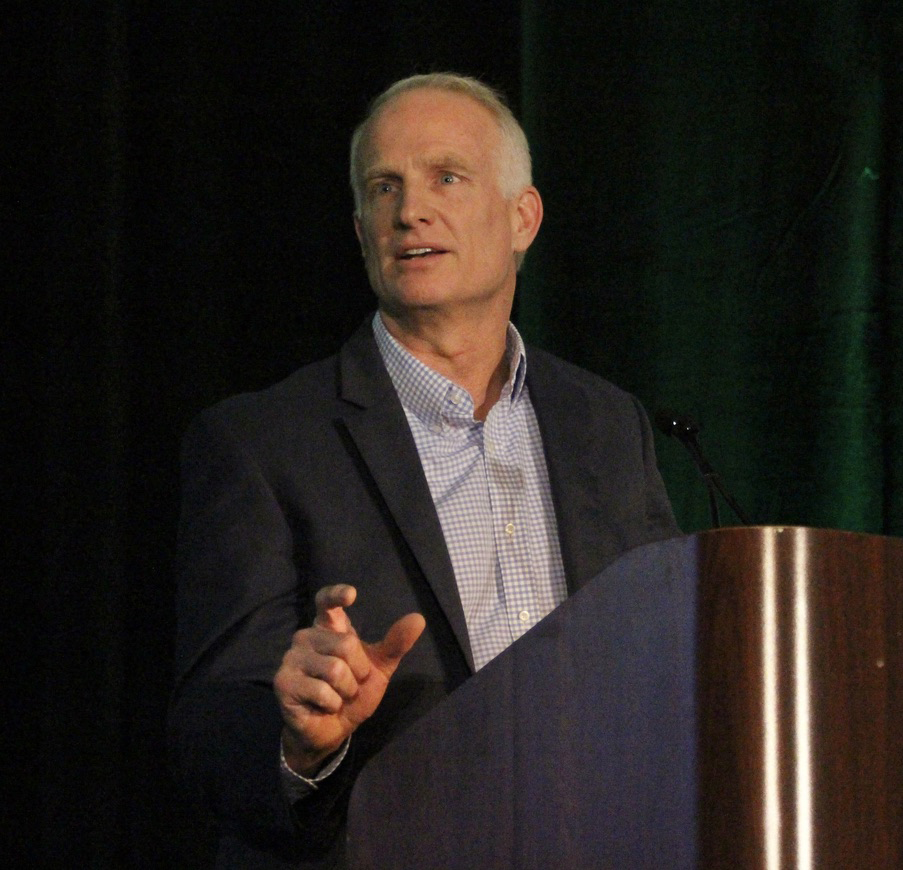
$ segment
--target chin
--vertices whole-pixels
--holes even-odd
[[[401,287],[395,286],[392,290],[377,294],[382,304],[387,310],[431,307],[455,301],[456,292],[449,288],[430,284],[417,285],[413,282]]]

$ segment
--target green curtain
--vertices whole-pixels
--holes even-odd
[[[626,5],[568,4],[534,0],[523,5],[523,115],[534,150],[535,174],[546,205],[545,223],[522,276],[518,316],[528,338],[603,374],[638,394],[650,410],[670,406],[700,421],[702,447],[755,522],[822,526],[903,535],[903,321],[901,25],[901,4],[858,0],[677,3],[653,0]],[[661,438],[660,461],[680,522],[687,531],[711,525],[704,487],[678,443]]]

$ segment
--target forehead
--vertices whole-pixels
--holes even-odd
[[[407,156],[413,153],[427,153],[431,151],[441,151],[482,154],[492,152],[500,137],[500,132],[495,118],[488,108],[467,95],[433,89],[419,89],[403,93],[381,108],[371,123],[364,152],[365,164],[392,156]]]

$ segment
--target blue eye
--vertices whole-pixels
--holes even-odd
[[[441,175],[441,180],[443,184],[453,184],[457,182],[458,178],[455,174],[451,173],[445,173]]]
[[[396,189],[396,184],[387,181],[376,182],[369,186],[366,195],[373,200],[393,195]]]

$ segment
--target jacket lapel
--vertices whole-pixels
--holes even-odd
[[[347,405],[342,421],[368,469],[376,486],[444,612],[473,672],[474,667],[467,627],[451,563],[440,524],[405,414],[380,355],[368,320],[340,351],[340,397]]]

